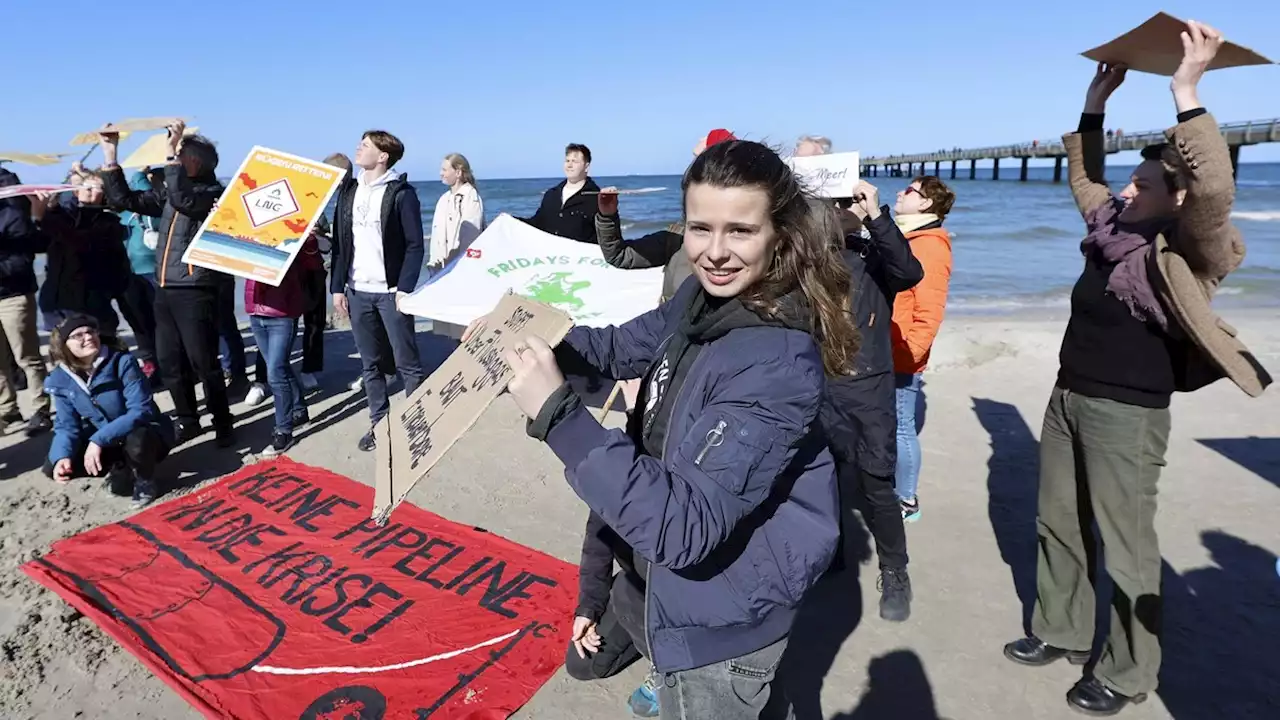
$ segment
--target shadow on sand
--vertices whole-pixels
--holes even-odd
[[[1265,549],[1222,531],[1211,531],[1200,536],[1214,564],[1179,575],[1166,561],[1162,569],[1162,664],[1158,694],[1174,720],[1201,720],[1209,718],[1256,719],[1280,717],[1280,624],[1280,579],[1277,575],[1276,556]],[[992,450],[988,482],[990,520],[1003,559],[1010,567],[1015,590],[1022,604],[1025,625],[1035,600],[1036,544],[1036,498],[1038,487],[1038,443],[1016,407],[997,401],[974,398],[974,411],[990,435]],[[1200,441],[1275,483],[1274,471],[1266,473],[1272,459],[1280,455],[1280,449],[1269,449],[1278,441],[1253,439]],[[1111,580],[1102,569],[1096,571],[1099,627],[1095,651],[1109,630]],[[1009,665],[1010,688],[1016,687],[1018,668]]]

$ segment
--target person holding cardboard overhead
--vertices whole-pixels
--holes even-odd
[[[727,141],[706,149],[686,172],[683,182],[686,253],[695,272],[670,301],[619,327],[574,327],[554,352],[539,337],[525,337],[505,356],[514,373],[508,389],[529,420],[528,434],[545,442],[565,464],[567,481],[592,510],[584,545],[583,577],[568,670],[577,679],[603,678],[643,653],[656,669],[631,702],[640,715],[703,720],[758,718],[764,708],[799,605],[826,570],[835,551],[839,533],[834,463],[816,422],[827,375],[850,373],[859,342],[849,311],[849,274],[835,251],[841,239],[813,210],[793,171],[769,147],[754,142]],[[561,368],[577,373],[588,367],[615,379],[646,378],[640,402],[625,431],[601,427],[564,379]],[[624,571],[611,578],[615,558]]]
[[[1155,530],[1157,488],[1170,433],[1170,402],[1173,392],[1190,392],[1227,376],[1249,395],[1258,396],[1271,381],[1265,370],[1210,308],[1209,300],[1220,281],[1243,261],[1244,241],[1230,221],[1234,187],[1229,151],[1214,119],[1198,101],[1197,86],[1224,41],[1214,28],[1192,21],[1180,35],[1184,53],[1171,82],[1178,123],[1166,132],[1168,142],[1143,148],[1143,159],[1118,197],[1113,196],[1104,177],[1104,112],[1107,99],[1123,83],[1126,67],[1101,63],[1088,89],[1078,131],[1064,136],[1073,194],[1086,223],[1084,269],[1072,292],[1072,310],[1060,351],[1060,370],[1045,415],[1040,447],[1037,596],[1031,622],[1032,635],[1005,645],[1005,656],[1020,664],[1039,666],[1064,658],[1077,666],[1089,663],[1095,630],[1093,577],[1097,552],[1090,527],[1097,521],[1106,569],[1114,581],[1110,631],[1095,668],[1066,694],[1070,706],[1091,715],[1112,715],[1156,689],[1161,661],[1161,556]]]
[[[226,274],[182,262],[186,249],[225,189],[215,176],[219,156],[213,143],[200,135],[184,136],[185,122],[176,120],[168,126],[168,149],[162,189],[132,190],[117,162],[120,133],[109,124],[98,133],[105,161],[102,173],[108,206],[116,210],[160,218],[161,235],[155,249],[158,286],[155,307],[157,361],[173,402],[179,444],[201,434],[195,391],[195,380],[201,381],[219,447],[230,447],[235,440],[227,389],[218,358],[218,286],[226,281]]]

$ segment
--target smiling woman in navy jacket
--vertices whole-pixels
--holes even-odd
[[[529,434],[546,442],[566,466],[566,479],[593,512],[583,555],[590,555],[569,659],[571,675],[586,680],[617,671],[624,660],[647,655],[656,671],[632,700],[656,700],[663,718],[756,718],[765,704],[799,604],[829,565],[839,534],[834,463],[816,423],[827,374],[848,373],[859,342],[849,311],[849,272],[837,255],[841,238],[818,219],[788,166],[768,146],[732,140],[715,145],[695,160],[684,177],[685,250],[695,271],[669,302],[621,326],[573,329],[556,352],[536,337],[524,338],[506,358],[515,372],[508,390],[530,419]],[[586,366],[614,379],[645,378],[628,430],[602,428],[566,383],[560,369],[576,373]],[[624,571],[609,582],[614,558]]]
[[[99,476],[107,473],[113,494],[127,494],[131,485],[134,509],[150,504],[158,494],[154,476],[155,465],[166,456],[174,444],[174,427],[154,402],[149,382],[132,353],[102,343],[96,319],[79,313],[63,319],[51,334],[50,351],[56,366],[44,384],[56,409],[53,439],[44,471],[50,477],[62,483],[78,476]]]

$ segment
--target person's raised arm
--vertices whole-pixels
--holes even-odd
[[[894,293],[906,291],[916,286],[924,277],[924,270],[920,262],[914,255],[907,239],[890,215],[887,206],[880,206],[878,188],[865,181],[860,181],[854,192],[854,201],[858,208],[857,212],[868,231],[881,260],[878,269],[886,286]]]
[[[153,188],[148,190],[136,191],[130,188],[122,170],[117,164],[119,133],[112,131],[109,123],[99,131],[99,144],[103,151],[104,159],[102,178],[106,204],[112,210],[133,212],[137,215],[153,217],[160,217],[164,211],[165,197],[163,192]]]
[[[621,229],[621,222],[618,212],[618,195],[609,191],[615,188],[606,188],[599,194],[599,210],[594,219],[598,243],[604,258],[611,266],[626,270],[663,267],[682,249],[683,237],[668,230],[659,231],[629,242],[624,239]]]
[[[1213,117],[1203,108],[1198,97],[1198,83],[1224,41],[1221,33],[1209,26],[1192,21],[1181,35],[1184,52],[1183,59],[1171,82],[1179,123],[1166,133],[1169,143],[1181,155],[1180,169],[1186,181],[1185,194],[1178,216],[1176,248],[1196,276],[1219,280],[1240,265],[1244,255],[1244,243],[1238,231],[1229,219],[1234,200],[1235,186],[1229,151]]]
[[[1081,216],[1086,216],[1112,200],[1113,195],[1105,179],[1105,138],[1103,130],[1106,101],[1123,82],[1128,68],[1123,65],[1113,65],[1098,63],[1096,73],[1087,90],[1084,108],[1077,132],[1062,136],[1067,155],[1069,183]]]

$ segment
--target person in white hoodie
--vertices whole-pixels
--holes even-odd
[[[401,141],[386,131],[372,130],[364,134],[354,156],[355,176],[344,181],[338,192],[333,229],[330,287],[336,314],[350,316],[355,342],[362,360],[363,386],[368,400],[372,427],[390,411],[383,368],[388,340],[406,395],[412,395],[425,378],[416,342],[413,317],[400,311],[402,300],[416,288],[425,254],[420,202],[406,176],[391,170],[405,152]],[[359,450],[370,451],[376,446],[372,428],[359,440]]]
[[[433,274],[441,272],[461,254],[466,250],[485,228],[483,201],[476,187],[476,182],[468,160],[462,154],[450,153],[443,159],[440,171],[441,182],[450,188],[440,196],[435,208],[429,245],[428,268]],[[434,321],[433,326],[436,334],[459,339],[466,326]]]

